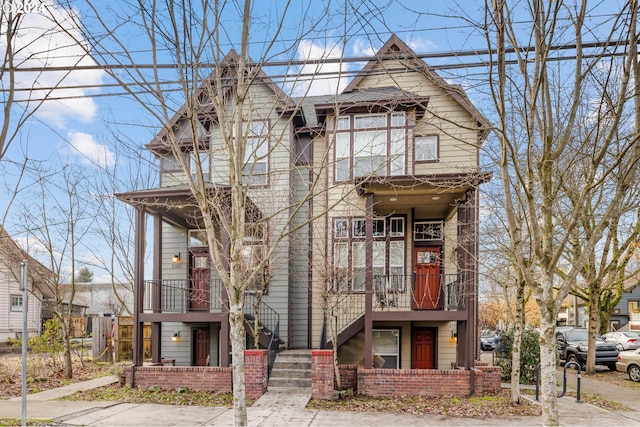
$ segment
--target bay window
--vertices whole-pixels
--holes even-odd
[[[336,123],[335,146],[335,181],[343,181],[359,177],[401,175],[405,173],[406,129],[406,121],[404,111],[390,114],[357,114],[338,118]]]

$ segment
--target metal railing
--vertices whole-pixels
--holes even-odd
[[[252,323],[252,330],[257,319],[258,324],[258,334],[264,334],[270,337],[269,343],[266,347],[269,353],[268,362],[270,374],[276,356],[279,351],[280,337],[279,329],[280,319],[279,313],[258,297],[258,295],[248,292],[245,296],[245,301],[243,313],[246,321]],[[259,340],[259,337],[253,336],[254,340]]]
[[[188,279],[171,279],[167,280],[150,280],[144,281],[143,309],[147,312],[168,313],[185,313],[198,311],[221,312],[222,308],[221,298],[222,290],[222,282],[218,279],[210,280],[208,289],[194,289],[192,285],[192,281]]]
[[[420,275],[415,273],[411,275],[378,275],[374,276],[373,288],[375,297],[374,302],[374,309],[378,310],[385,309],[410,310],[439,310],[452,311],[465,309],[465,296],[466,288],[463,274]]]

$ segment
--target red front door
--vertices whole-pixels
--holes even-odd
[[[415,278],[413,304],[414,309],[440,309],[442,304],[441,291],[441,252],[440,247],[433,247],[418,247],[414,248],[414,266]]]
[[[189,309],[192,311],[209,311],[209,288],[210,284],[209,263],[209,258],[207,253],[191,253],[190,278],[190,288]]]
[[[435,331],[432,329],[414,329],[412,333],[412,369],[435,369]]]
[[[195,329],[193,332],[194,337],[193,341],[194,345],[193,356],[194,354],[194,366],[207,366],[209,361],[209,353],[208,346],[209,342],[208,337],[208,333],[207,329]]]

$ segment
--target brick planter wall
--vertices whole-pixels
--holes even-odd
[[[167,366],[166,366],[139,366],[135,367],[127,367],[125,375],[125,383],[131,385],[131,376],[134,371],[134,386],[145,388],[155,386],[167,389],[175,389],[182,386],[186,386],[193,390],[217,392],[222,392],[224,393],[232,391],[232,367],[226,367]]]
[[[501,368],[497,366],[482,365],[484,366],[476,366],[476,371],[482,371],[482,380],[480,385],[482,392],[489,393],[493,393],[498,392],[501,388]]]
[[[245,391],[247,399],[256,399],[263,395],[267,391],[268,379],[268,350],[245,350]]]
[[[412,369],[408,370],[396,369],[366,369],[358,367],[358,393],[369,396],[471,396],[471,389],[472,373],[468,370],[420,370]],[[477,370],[474,373],[475,386],[474,394],[482,394],[483,371]]]
[[[338,366],[343,390],[351,388],[357,393],[357,369],[358,365],[352,364],[342,364]],[[337,385],[334,380],[334,386],[337,390]]]
[[[472,370],[455,369],[449,370],[364,369],[362,365],[338,365],[344,390],[352,387],[360,394],[371,396],[471,396],[473,380],[473,395],[480,395],[499,391],[501,387],[501,368],[484,364],[479,364]],[[333,363],[333,350],[312,350],[312,398],[328,400],[334,398],[335,377]]]
[[[132,374],[134,378],[133,386],[145,388],[155,386],[167,389],[175,389],[182,386],[186,386],[193,390],[227,393],[232,392],[232,367],[207,367],[185,366],[128,366],[125,372],[125,383],[132,385]],[[266,392],[268,379],[268,354],[266,350],[245,350],[245,375],[246,397],[250,399],[256,399]]]
[[[334,398],[334,381],[333,350],[312,350],[312,398],[317,399],[330,400]]]

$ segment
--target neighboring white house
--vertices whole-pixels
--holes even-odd
[[[74,303],[87,307],[86,312],[86,316],[102,316],[108,314],[116,316],[119,315],[130,315],[133,311],[133,292],[132,285],[128,285],[123,283],[91,283],[76,283],[76,292],[74,298]]]
[[[9,338],[14,339],[22,337],[24,304],[23,295],[19,285],[20,269],[20,263],[26,259],[29,270],[29,289],[27,305],[28,335],[40,334],[42,321],[42,294],[40,285],[51,272],[41,264],[26,254],[0,225],[0,343],[6,342]]]

